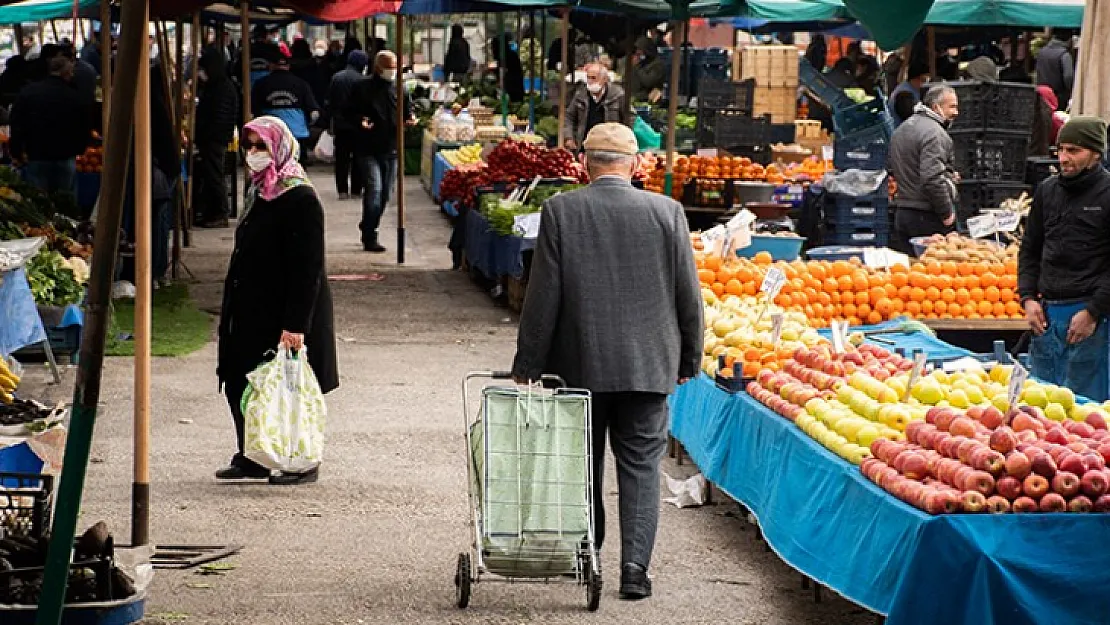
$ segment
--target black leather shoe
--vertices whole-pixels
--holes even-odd
[[[619,595],[622,600],[639,600],[647,598],[652,595],[652,590],[651,581],[647,574],[646,570],[638,564],[630,563],[626,563],[622,567]]]
[[[233,464],[216,472],[215,477],[220,480],[262,479],[270,478],[270,471],[261,467],[246,468]]]
[[[269,476],[269,482],[272,485],[298,485],[318,482],[318,468],[302,473],[292,473],[284,472]]]
[[[386,252],[386,248],[378,243],[364,243],[363,246],[364,251],[368,252],[377,253],[382,253]]]

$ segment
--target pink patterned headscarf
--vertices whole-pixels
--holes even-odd
[[[269,149],[272,159],[271,165],[259,172],[250,171],[252,184],[264,200],[271,201],[289,190],[298,186],[310,184],[305,171],[298,161],[300,153],[299,143],[282,120],[273,116],[261,116],[247,123],[244,128],[244,137],[247,131],[256,132]]]

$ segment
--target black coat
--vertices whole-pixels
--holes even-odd
[[[236,229],[234,250],[225,282],[219,333],[218,375],[222,383],[246,375],[267,359],[267,351],[276,350],[283,330],[304,334],[310,362],[323,392],[334,390],[339,384],[334,331],[332,302],[326,274],[324,212],[314,189],[306,185],[289,190],[271,202],[259,198]]]
[[[352,89],[345,115],[347,119],[357,130],[356,154],[361,155],[386,156],[395,154],[397,150],[396,83],[385,79],[376,74],[369,78],[356,82]],[[405,119],[411,118],[413,113],[411,100],[406,92],[403,101]],[[362,128],[361,123],[363,117],[370,121],[371,126],[369,130]]]
[[[74,85],[56,76],[51,76],[25,87],[13,105],[10,118],[11,132],[9,147],[13,155],[25,155],[32,161],[68,160],[83,153],[91,140],[90,114]]]

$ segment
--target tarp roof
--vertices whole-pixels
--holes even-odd
[[[74,5],[73,0],[25,0],[25,1],[0,7],[0,25],[8,25],[54,19],[72,16]],[[99,7],[99,0],[79,0],[79,8],[82,11]]]

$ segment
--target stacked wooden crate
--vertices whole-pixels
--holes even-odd
[[[754,79],[756,84],[753,115],[757,116],[770,115],[774,124],[790,124],[796,119],[797,103],[799,51],[794,45],[752,45],[741,49],[740,54],[734,56],[733,80]]]

